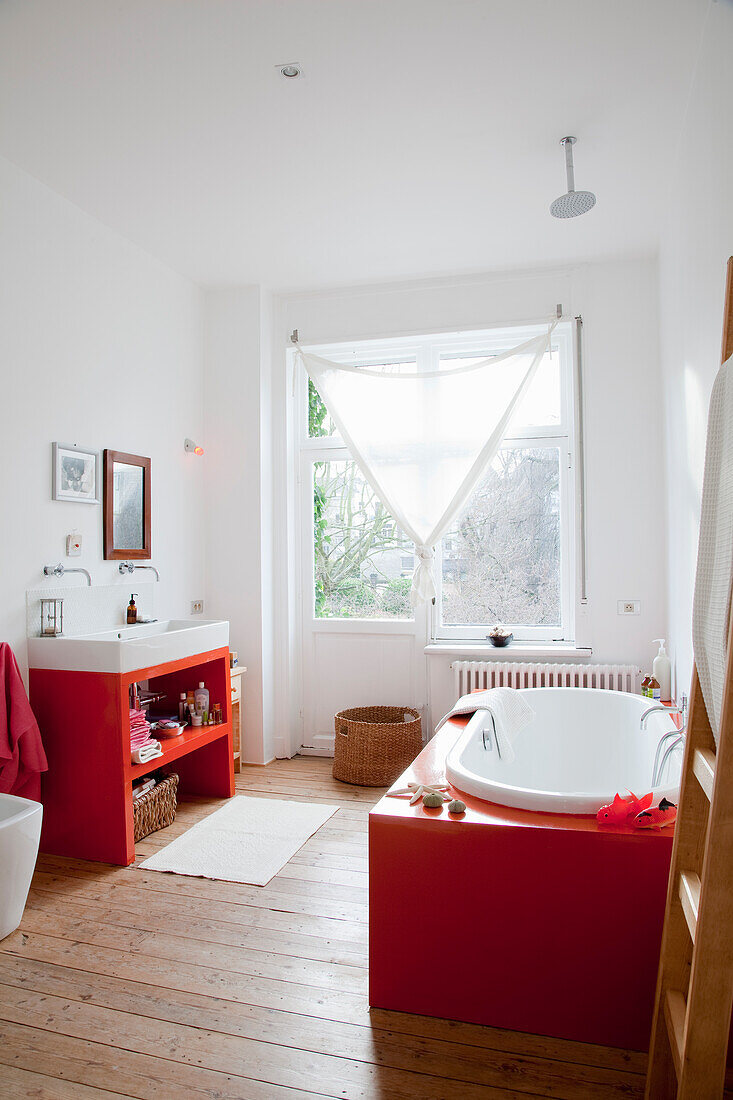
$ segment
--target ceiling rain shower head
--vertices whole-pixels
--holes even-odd
[[[590,191],[576,191],[574,187],[574,172],[572,147],[578,140],[572,136],[567,136],[561,139],[560,145],[564,146],[565,152],[568,192],[552,202],[550,209],[552,216],[565,219],[579,216],[590,210],[596,204],[596,196]]]

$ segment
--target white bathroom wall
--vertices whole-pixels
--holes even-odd
[[[152,457],[152,561],[162,572],[155,608],[159,617],[189,615],[190,601],[204,597],[203,475],[200,461],[183,453],[184,436],[200,437],[203,426],[201,360],[201,294],[193,284],[115,234],[9,162],[0,159],[0,254],[0,368],[2,383],[4,475],[0,481],[1,530],[0,551],[0,639],[10,642],[23,668],[26,663],[25,591],[42,585],[42,566],[59,562],[86,567],[97,584],[119,583],[121,614],[136,581],[120,577],[115,563],[102,560],[102,507],[51,500],[51,442],[77,443],[100,451],[106,447]],[[65,559],[65,535],[75,529],[83,534],[82,557]],[[79,575],[62,581],[75,588],[85,582]],[[139,574],[148,583],[151,573]]]
[[[266,293],[258,286],[206,291],[205,300],[205,378],[206,504],[204,516],[207,533],[208,610],[213,616],[230,620],[230,644],[247,670],[243,680],[243,759],[250,763],[265,764],[275,756],[273,740],[273,682],[271,664],[274,587],[272,577],[272,524],[270,372],[270,323]]]
[[[666,415],[667,504],[669,531],[669,575],[668,594],[672,656],[676,669],[676,693],[688,692],[693,661],[691,630],[695,567],[709,395],[720,361],[726,263],[733,250],[733,146],[730,140],[730,111],[733,100],[733,69],[729,63],[733,46],[733,3],[711,3],[699,50],[696,73],[682,126],[677,161],[671,167],[667,219],[660,256],[662,372]]]
[[[655,259],[638,259],[585,265],[560,270],[524,272],[286,296],[279,299],[273,350],[273,370],[282,400],[276,407],[273,428],[285,447],[284,406],[287,393],[283,365],[290,330],[298,328],[302,342],[325,342],[402,333],[453,330],[540,319],[549,315],[561,301],[566,313],[584,317],[584,348],[588,562],[588,605],[578,609],[576,638],[593,648],[592,660],[630,662],[647,669],[655,652],[650,640],[666,632],[666,553],[661,394],[658,347],[658,273]],[[331,646],[327,666],[316,670],[323,714],[332,713],[345,697],[391,702],[379,698],[382,645],[365,646],[363,636],[344,637],[335,663]],[[418,654],[428,664],[427,689],[434,718],[450,705],[453,692],[449,656]],[[281,495],[274,517],[291,562],[296,544],[288,531],[293,524]],[[414,653],[402,669],[391,667],[392,679],[419,686],[425,679],[414,677]],[[640,600],[641,615],[623,618],[617,614],[617,600]],[[295,613],[289,625],[293,648],[297,648],[299,621]],[[426,700],[405,698],[399,702],[421,706]],[[286,588],[289,574],[280,572],[279,586]],[[314,732],[323,739],[326,729]],[[288,625],[280,619],[283,635]]]

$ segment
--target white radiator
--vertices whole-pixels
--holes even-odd
[[[456,698],[473,691],[498,687],[525,688],[554,687],[571,687],[600,688],[633,693],[637,692],[637,680],[642,671],[633,665],[570,663],[566,664],[502,662],[493,661],[454,661],[452,665]]]

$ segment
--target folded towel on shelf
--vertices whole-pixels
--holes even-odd
[[[135,751],[141,750],[144,746],[147,752],[148,745],[158,743],[151,740],[151,724],[147,721],[144,710],[131,708],[129,713],[130,725],[130,738],[131,750],[134,756]]]
[[[130,736],[131,744],[139,744],[147,740],[151,737],[151,732],[150,727],[145,727],[147,728],[132,731]]]
[[[163,755],[161,746],[158,741],[152,739],[131,752],[132,764],[144,764],[151,760]]]
[[[494,720],[499,750],[503,761],[509,762],[515,758],[513,742],[519,732],[531,722],[535,713],[532,707],[528,704],[520,691],[512,688],[495,688],[463,695],[435,727],[436,734],[447,720],[455,716],[472,714],[479,710],[489,711]]]
[[[133,787],[132,792],[133,800],[137,800],[156,786],[156,781],[153,777],[149,777]]]

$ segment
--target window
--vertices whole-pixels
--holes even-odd
[[[314,620],[413,620],[410,596],[414,564],[413,543],[402,534],[349,454],[314,385],[301,370],[299,375],[300,479],[308,494],[302,498],[304,559],[306,563],[304,595]],[[402,344],[379,355],[379,349],[369,345],[355,357],[355,347],[322,347],[317,350],[331,359],[363,365],[415,369],[416,355]]]
[[[556,326],[551,354],[546,355],[515,411],[501,447],[458,519],[436,549],[436,599],[432,614],[432,634],[435,639],[483,639],[498,620],[512,629],[517,639],[573,639],[573,561],[574,529],[573,480],[570,470],[573,419],[572,346],[569,325]],[[312,383],[302,370],[299,377],[300,471],[313,506],[303,497],[303,543],[306,554],[306,593],[315,619],[411,619],[410,588],[415,561],[413,544],[401,533],[351,458]],[[429,370],[460,365],[500,353],[542,331],[534,326],[473,333],[311,348],[327,358],[356,365]]]
[[[410,598],[412,557],[405,556],[410,544],[396,532],[394,523],[352,460],[339,458],[312,462],[313,506],[313,597],[315,618],[411,618]],[[410,570],[405,581],[405,569]]]
[[[561,588],[560,452],[557,447],[516,447],[502,447],[479,485],[449,539],[443,539],[442,554],[441,615],[443,625],[454,627],[494,624],[498,619],[511,624],[562,627]]]

